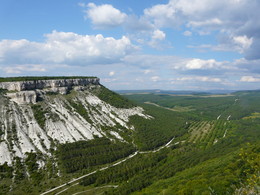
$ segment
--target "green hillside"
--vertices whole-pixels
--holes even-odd
[[[260,96],[260,91],[238,92],[231,94],[218,96],[214,95],[184,95],[136,94],[121,96],[102,87],[93,91],[100,99],[120,108],[130,108],[138,105],[143,107],[145,111],[151,118],[147,119],[137,116],[130,116],[129,125],[135,127],[130,129],[125,128],[117,124],[114,129],[119,128],[121,137],[127,137],[127,142],[114,141],[106,138],[96,138],[92,140],[61,144],[54,153],[55,157],[48,160],[45,170],[38,169],[36,162],[40,157],[29,153],[26,163],[26,167],[22,166],[20,160],[16,160],[16,167],[22,167],[16,173],[15,179],[17,184],[13,186],[15,192],[22,194],[38,194],[53,189],[48,194],[73,194],[77,193],[88,194],[143,194],[147,195],[164,194],[172,195],[231,194],[260,194]],[[0,169],[1,177],[0,192],[7,193],[13,169],[4,164]],[[73,108],[84,117],[89,119],[89,115],[75,98],[72,92],[65,97]],[[35,111],[40,121],[39,108],[35,106]],[[108,127],[103,127],[104,131],[110,131]],[[57,159],[59,164],[54,166]],[[31,175],[28,180],[27,172]]]

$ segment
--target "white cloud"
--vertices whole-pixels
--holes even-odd
[[[204,21],[192,21],[188,22],[187,26],[190,27],[196,27],[211,26],[220,25],[224,23],[219,19],[217,18],[211,18],[213,19],[209,19]]]
[[[251,38],[249,38],[245,35],[241,36],[234,36],[233,39],[234,43],[238,45],[239,48],[237,49],[240,50],[241,53],[248,49],[252,45],[253,41],[253,40],[252,36]]]
[[[169,26],[173,25],[173,23],[178,21],[176,11],[174,7],[175,6],[170,3],[166,4],[159,4],[152,7],[144,10],[144,15],[148,18],[152,19],[154,24],[158,27],[160,28],[161,27]],[[181,23],[176,23],[175,26],[179,25]]]
[[[231,24],[234,26],[240,25],[242,23],[234,23],[233,25],[231,20],[237,20],[239,19],[248,20],[248,13],[250,14],[252,10],[248,10],[248,6],[249,7],[257,11],[257,2],[255,1],[248,5],[249,3],[245,1],[240,1],[235,3],[235,0],[218,1],[206,0],[169,0],[168,4],[161,4],[155,5],[150,8],[145,9],[144,12],[145,16],[151,19],[156,26],[171,27],[174,25],[187,24],[185,25],[196,27],[200,27],[215,26],[219,28],[224,27],[220,25],[229,25]],[[236,16],[240,16],[240,18],[236,18]]]
[[[115,27],[121,25],[125,20],[127,16],[126,14],[115,8],[111,5],[107,4],[103,4],[99,6],[98,6],[93,3],[89,3],[87,6],[88,9],[86,11],[86,18],[92,19],[91,20],[91,21],[95,28],[106,28]]]
[[[174,64],[172,68],[178,70],[176,69],[187,70],[201,70],[214,69],[218,69],[222,67],[223,67],[224,63],[223,62],[219,62],[214,59],[205,60],[201,59],[194,58],[196,59],[187,59],[182,62],[183,63]]]
[[[109,71],[109,76],[114,76],[115,74],[114,70],[113,72],[112,70],[110,73]]]
[[[192,76],[188,77],[182,77],[175,79],[178,81],[194,81],[209,82],[220,82],[223,81],[219,78],[210,77],[204,76],[197,76],[193,77],[195,76]]]
[[[190,31],[184,31],[183,34],[185,36],[192,36],[192,32]]]
[[[216,45],[204,44],[196,46],[192,45],[190,45],[187,47],[198,49],[198,51],[205,52],[206,49],[209,49],[213,51],[230,51],[234,52],[235,51],[240,53],[244,53],[249,49],[253,42],[253,37],[249,38],[245,35],[241,36],[235,36],[229,35],[231,36],[222,36],[219,41],[220,43]]]
[[[165,4],[158,4],[144,10],[144,14],[147,19],[158,28],[164,27],[175,28],[183,25],[192,29],[192,30],[197,32],[201,35],[209,34],[213,31],[221,36],[225,36],[227,41],[223,40],[218,44],[209,48],[213,50],[230,51],[234,51],[244,54],[247,59],[260,59],[259,47],[260,39],[259,33],[260,29],[260,24],[259,20],[260,14],[259,9],[260,5],[260,1],[254,0],[253,1],[245,0],[240,1],[236,0],[215,1],[209,0],[169,0],[169,2]]]
[[[143,74],[148,74],[153,72],[153,70],[147,69],[143,71],[145,73]]]
[[[216,61],[217,60],[212,59],[208,60],[194,59],[190,60],[186,65],[186,68],[189,69],[208,69],[213,68],[219,65],[218,64]]]
[[[148,43],[148,45],[154,48],[161,49],[163,46],[163,41],[165,40],[166,36],[166,34],[162,31],[158,29],[157,29],[153,31],[151,36],[151,40]]]
[[[166,36],[164,32],[160,30],[159,31],[158,29],[154,31],[152,37],[152,39],[157,40],[164,40]]]
[[[260,59],[259,47],[260,39],[259,35],[260,27],[259,19],[260,15],[259,9],[260,5],[260,1],[254,0],[251,1],[247,0],[227,0],[223,1],[201,0],[169,0],[168,3],[155,5],[149,8],[144,9],[144,14],[140,16],[132,15],[128,15],[108,4],[97,5],[93,3],[79,5],[86,8],[86,18],[91,20],[95,28],[106,28],[122,26],[127,30],[130,30],[131,38],[139,43],[143,45],[148,45],[152,47],[161,49],[162,44],[159,41],[165,40],[166,36],[164,32],[162,32],[161,28],[166,27],[172,28],[181,27],[183,25],[191,29],[184,32],[184,36],[190,36],[192,35],[191,31],[196,32],[200,35],[207,35],[214,31],[214,33],[218,33],[218,37],[225,37],[220,39],[218,44],[203,49],[204,52],[209,50],[218,51],[234,51],[245,55],[246,59]],[[192,46],[198,48],[199,46]]]
[[[2,68],[5,73],[10,74],[19,74],[25,72],[44,72],[46,71],[46,67],[45,69],[42,65],[16,65],[18,66],[10,67],[6,67]]]
[[[239,81],[244,82],[260,82],[260,77],[246,76],[242,76]]]
[[[154,82],[156,82],[160,80],[160,77],[158,76],[154,76],[150,78],[152,79],[151,80]]]
[[[45,35],[47,39],[45,42],[31,42],[27,40],[4,40],[0,41],[0,64],[10,64],[8,65],[17,64],[59,64],[82,65],[101,64],[105,64],[117,62],[121,61],[121,58],[137,49],[131,42],[128,38],[124,36],[120,39],[115,39],[111,37],[104,37],[100,34],[96,35],[81,35],[74,33],[70,33],[54,31],[50,34]]]

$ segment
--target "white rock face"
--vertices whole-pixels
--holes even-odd
[[[149,119],[151,117],[143,113],[143,109],[139,107],[134,107],[129,109],[117,108],[101,100],[89,91],[81,87],[77,86],[73,93],[68,95],[59,95],[49,96],[45,94],[45,89],[41,90],[30,90],[7,94],[11,101],[6,97],[0,94],[0,164],[7,163],[11,165],[15,157],[26,158],[26,152],[39,152],[46,156],[51,155],[51,147],[55,148],[55,144],[60,143],[68,143],[83,140],[91,140],[96,136],[101,137],[105,136],[122,141],[125,141],[120,133],[121,128],[134,129],[128,125],[129,116],[137,115]],[[35,117],[31,104],[36,102],[37,94],[40,94],[44,99],[36,105],[41,106],[44,120],[44,124],[39,124]],[[86,111],[85,115],[81,113],[73,106],[73,102],[80,105]],[[108,131],[103,131],[104,126]],[[69,96],[70,101],[67,100]]]
[[[42,93],[48,92],[59,93],[64,95],[68,93],[71,89],[75,88],[78,90],[84,90],[84,87],[91,85],[99,85],[99,78],[81,78],[79,79],[69,79],[47,80],[26,81],[14,82],[0,82],[0,88],[9,90],[8,91],[7,96],[11,98],[11,100],[19,104],[24,104],[31,103],[35,104],[39,95],[37,92],[42,91]]]
[[[11,93],[7,93],[7,96],[13,101],[19,104],[26,104],[30,103],[35,104],[36,102],[36,100],[37,96],[35,91],[21,91],[19,92]]]
[[[11,165],[12,161],[11,153],[9,151],[8,146],[6,142],[1,142],[0,145],[0,164],[4,164],[6,162],[9,164],[7,165]]]
[[[70,88],[74,86],[86,86],[90,84],[98,85],[99,83],[99,78],[81,78],[77,79],[67,79],[47,80],[43,80],[29,81],[9,82],[0,82],[0,88],[6,89],[10,91],[18,91],[31,90],[49,88],[53,88],[66,87]]]

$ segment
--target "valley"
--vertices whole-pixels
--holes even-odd
[[[47,78],[38,83],[47,83],[45,87],[36,88],[26,87],[20,91],[0,90],[0,97],[0,182],[0,194],[129,194],[236,194],[259,193],[260,169],[260,141],[260,120],[258,116],[260,112],[260,91],[243,91],[225,95],[180,95],[145,93],[119,95],[102,86],[96,77],[80,81],[73,81],[78,78]],[[27,82],[27,79],[15,79],[7,82]],[[31,94],[35,94],[34,100],[30,99]],[[34,83],[39,81],[27,78]],[[45,86],[45,84],[37,85],[32,86]],[[90,81],[95,78],[95,82]]]

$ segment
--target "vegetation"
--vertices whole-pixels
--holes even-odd
[[[193,119],[197,118],[197,120],[215,120],[220,115],[221,115],[220,119],[227,119],[230,114],[233,119],[240,119],[253,113],[257,111],[260,106],[260,100],[259,102],[260,95],[260,91],[253,91],[251,92],[239,92],[226,96],[213,96],[183,95],[175,96],[171,95],[155,94],[146,94],[126,95],[124,96],[134,101],[142,103],[148,102],[156,104],[163,107],[171,109],[172,111],[176,111],[175,109],[179,107],[184,107],[189,108],[189,112],[186,113],[187,117],[194,117]]]
[[[156,183],[144,190],[140,193],[135,194],[157,194],[162,192],[166,194],[232,194],[243,186],[242,188],[247,188],[247,195],[251,190],[251,194],[258,194],[257,187],[259,187],[259,168],[260,166],[259,145],[255,144],[251,146],[250,144],[243,148],[234,154],[230,154],[220,157],[211,159],[190,168],[188,168],[183,171],[179,172],[173,177],[155,182]]]
[[[243,117],[243,119],[249,119],[260,118],[260,113],[258,112],[254,112],[256,113],[253,113],[249,116]]]
[[[7,178],[11,178],[12,176],[12,174],[13,168],[7,165],[9,164],[5,163],[2,165],[0,165],[0,179]]]
[[[68,100],[70,105],[76,110],[76,112],[80,114],[83,118],[91,124],[93,123],[90,118],[89,115],[89,110],[85,110],[87,109],[82,105],[82,103],[71,100]]]
[[[260,110],[260,91],[234,93],[228,96],[205,96],[200,95],[180,96],[146,94],[130,95],[126,96],[139,103],[133,103],[101,86],[92,90],[101,99],[117,107],[129,108],[135,105],[142,105],[145,111],[151,118],[147,119],[137,116],[130,117],[129,126],[133,125],[134,129],[123,128],[118,124],[112,128],[101,127],[106,131],[121,129],[125,137],[130,136],[128,142],[112,141],[107,138],[97,138],[93,140],[62,144],[58,146],[53,159],[48,159],[44,170],[40,168],[39,163],[41,157],[35,153],[28,153],[24,167],[20,158],[16,158],[15,165],[12,169],[6,164],[0,166],[0,193],[9,193],[11,185],[15,194],[38,194],[46,189],[54,187],[93,171],[97,171],[53,193],[55,194],[67,188],[67,194],[80,192],[91,193],[89,189],[94,193],[98,190],[105,195],[118,194],[155,194],[188,194],[200,195],[215,194],[260,194],[260,140],[260,120],[259,116]],[[68,101],[71,106],[88,121],[92,112],[88,112],[88,108],[83,108],[82,104],[71,97]],[[44,124],[46,121],[41,121],[46,111],[39,105],[34,105],[33,110],[38,124]],[[157,149],[169,142],[174,137],[171,144],[161,150]],[[124,158],[137,151],[139,153],[131,158]],[[61,177],[56,176],[59,168]],[[55,158],[58,159],[58,166],[55,165]],[[159,105],[142,104],[148,102]],[[116,165],[112,166],[115,162],[121,162]],[[80,187],[75,183],[80,182]],[[16,177],[12,178],[14,172]]]
[[[257,190],[259,186],[260,154],[259,140],[248,135],[252,134],[260,135],[257,131],[260,123],[255,123],[255,128],[250,129],[244,134],[242,130],[245,125],[239,124],[232,130],[227,138],[222,140],[208,148],[200,148],[195,144],[185,143],[168,148],[156,153],[140,155],[121,165],[109,169],[82,180],[82,185],[88,185],[93,184],[98,185],[102,185],[110,183],[120,183],[121,185],[116,189],[107,191],[107,194],[129,194],[133,192],[137,194],[202,194],[220,194],[233,193],[240,188]]]
[[[57,152],[57,156],[62,167],[65,172],[70,173],[81,170],[85,169],[89,169],[94,166],[113,162],[119,159],[127,156],[133,153],[135,149],[132,145],[120,142],[113,142],[106,138],[98,138],[88,141],[82,141],[71,143],[63,144],[58,147]]]
[[[46,122],[45,114],[47,113],[40,104],[34,104],[36,105],[32,105],[31,107],[33,111],[34,115],[35,118],[40,127],[43,129],[45,128],[45,120]]]
[[[25,163],[28,171],[30,175],[30,177],[35,184],[39,183],[42,179],[43,175],[42,170],[39,169],[39,163],[38,165],[37,160],[39,160],[39,154],[37,155],[36,153],[30,152],[32,153],[27,153],[27,158],[25,159]]]
[[[115,107],[120,108],[131,108],[137,105],[128,99],[108,89],[103,86],[99,87],[101,88],[97,88],[93,90],[93,93],[96,95],[102,100],[107,103]]]
[[[62,79],[83,79],[94,78],[98,78],[96,77],[88,76],[90,77],[82,76],[50,76],[52,77],[43,76],[41,77],[35,76],[33,77],[0,77],[0,82],[7,82],[24,81],[28,81],[45,80]]]
[[[5,89],[4,89],[0,88],[0,95],[3,94],[4,94],[8,91]]]
[[[167,110],[153,106],[149,105],[144,105],[147,114],[153,117],[152,119],[145,119],[139,116],[132,116],[130,119],[130,124],[134,126],[135,128],[134,134],[134,138],[135,142],[140,150],[147,150],[157,148],[162,145],[166,143],[174,137],[179,137],[183,135],[183,134],[187,132],[187,125],[185,128],[185,121],[184,117],[180,114]]]

